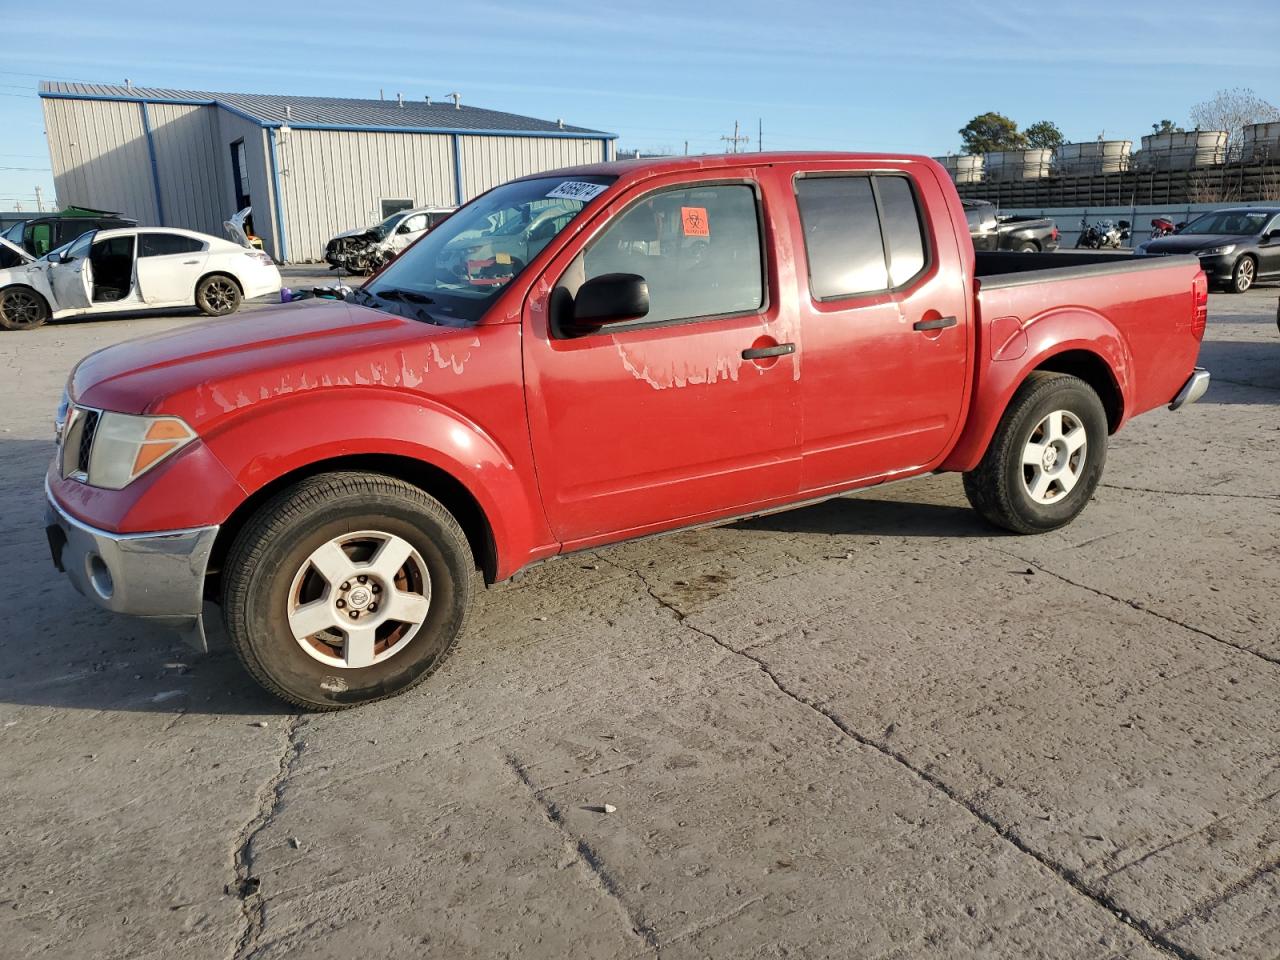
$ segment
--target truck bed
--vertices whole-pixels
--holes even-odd
[[[1140,256],[1129,254],[1063,251],[1033,254],[999,251],[976,251],[975,276],[980,279],[983,290],[1062,280],[1104,276],[1195,265],[1198,270],[1199,262],[1194,256]]]

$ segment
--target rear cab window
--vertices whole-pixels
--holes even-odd
[[[918,195],[907,174],[821,173],[800,175],[793,181],[804,237],[811,295],[820,301],[887,293],[908,286],[929,267],[929,254]]]

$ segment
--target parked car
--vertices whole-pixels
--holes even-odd
[[[975,249],[980,251],[1051,252],[1058,249],[1060,237],[1059,231],[1053,219],[1018,216],[997,216],[997,206],[987,201],[966,199],[962,201],[971,236]]]
[[[456,207],[427,206],[398,211],[372,227],[352,229],[339,234],[327,243],[324,257],[331,267],[358,274],[367,274],[375,271],[451,214]]]
[[[1226,209],[1204,214],[1183,225],[1172,235],[1146,241],[1140,244],[1134,253],[1147,255],[1190,254],[1197,256],[1212,284],[1229,292],[1244,293],[1260,280],[1280,279],[1280,206]]]
[[[56,248],[69,244],[87,232],[97,230],[123,228],[136,226],[135,220],[114,215],[92,216],[62,216],[58,215],[34,218],[14,224],[4,232],[3,238],[12,244],[25,250],[34,257],[43,257]]]
[[[1146,410],[1195,402],[1210,377],[1195,365],[1206,321],[1207,285],[1195,259],[973,252],[961,202],[945,169],[927,158],[827,153],[734,155],[602,164],[516,179],[475,198],[343,302],[316,301],[96,351],[74,368],[58,416],[56,456],[47,474],[48,531],[54,562],[96,604],[179,628],[202,647],[204,598],[220,601],[230,643],[250,674],[268,690],[303,708],[334,709],[388,697],[421,682],[449,657],[468,613],[476,568],[493,584],[540,560],[645,535],[767,512],[903,477],[958,470],[971,504],[994,525],[1026,535],[1067,525],[1098,491],[1110,434]],[[550,209],[557,232],[504,272],[483,276],[452,271],[457,246],[491,234],[494,222],[533,225]]]
[[[280,273],[268,255],[213,236],[172,228],[127,228],[92,231],[38,259],[29,257],[22,264],[0,271],[0,329],[15,330],[34,329],[49,320],[88,314],[102,314],[158,308],[195,306],[211,317],[235,313],[243,299],[267,295],[281,289]]]

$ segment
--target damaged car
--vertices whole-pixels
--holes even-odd
[[[398,211],[372,227],[353,229],[340,234],[330,240],[326,246],[324,259],[333,268],[357,274],[373,273],[454,212],[455,207],[425,206]]]

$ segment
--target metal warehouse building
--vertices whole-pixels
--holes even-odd
[[[224,221],[244,206],[253,206],[253,230],[278,261],[320,260],[326,241],[340,231],[367,225],[406,205],[458,205],[505,180],[543,170],[613,158],[615,134],[468,106],[452,101],[369,100],[216,93],[45,81],[40,88],[58,202],[118,211],[147,225],[184,227],[222,236]]]

